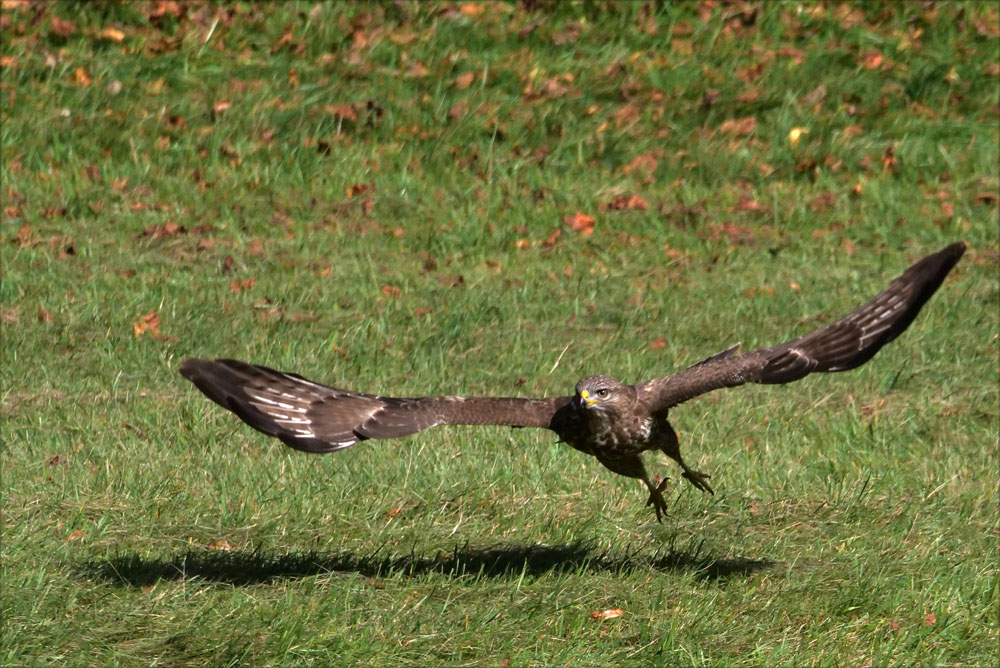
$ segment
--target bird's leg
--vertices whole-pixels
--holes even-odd
[[[650,494],[646,504],[654,508],[658,522],[662,522],[662,516],[667,515],[667,506],[663,497],[662,492],[666,486],[668,479],[664,479],[657,485],[652,482],[647,473],[639,453],[615,458],[607,458],[598,456],[599,461],[606,467],[617,474],[642,480],[649,490]]]
[[[678,463],[683,469],[682,477],[687,480],[698,489],[714,495],[714,491],[706,480],[711,477],[709,474],[693,470],[688,467],[681,456],[679,448],[679,441],[676,433],[665,419],[660,426],[659,432],[661,436],[659,444],[660,450]]]
[[[657,517],[657,521],[662,523],[661,515],[667,515],[667,506],[662,494],[663,491],[666,487],[669,478],[663,478],[658,485],[654,485],[647,477],[644,481],[650,491],[650,495],[645,506],[653,506]]]

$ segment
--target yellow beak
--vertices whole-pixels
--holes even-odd
[[[580,393],[580,397],[587,406],[591,406],[598,402],[596,400],[591,398],[589,392],[586,390],[582,390]]]

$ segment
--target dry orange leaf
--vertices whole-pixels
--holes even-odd
[[[390,284],[386,284],[381,287],[382,294],[388,297],[396,298],[401,296],[401,290],[398,286]]]
[[[76,68],[73,75],[73,83],[85,87],[89,86],[92,82],[92,79],[86,69],[82,66]]]
[[[82,539],[84,536],[83,530],[74,530],[67,538],[68,541],[74,541]]]
[[[243,280],[235,280],[231,282],[231,288],[232,292],[237,293],[241,291],[247,291],[253,288],[255,281],[255,277],[251,277]]]
[[[756,127],[756,118],[752,116],[748,116],[740,119],[729,119],[723,122],[719,127],[719,132],[737,136],[747,136],[753,133]]]
[[[119,43],[123,41],[125,37],[125,33],[117,28],[110,27],[106,27],[98,33],[98,38]]]
[[[144,228],[143,232],[143,236],[155,239],[168,236],[172,236],[186,233],[186,228],[175,222],[167,222],[167,223],[156,225],[151,225]]]
[[[358,120],[357,112],[353,106],[348,104],[336,105],[327,104],[323,106],[323,111],[344,120],[354,122]]]
[[[594,230],[594,226],[596,222],[596,218],[580,212],[565,216],[563,220],[574,231],[580,232],[584,236],[588,236],[592,234]]]
[[[352,198],[358,195],[374,190],[375,184],[373,183],[366,184],[356,183],[349,186],[346,192],[348,198]]]
[[[165,335],[160,332],[159,328],[160,320],[157,310],[139,317],[139,318],[133,325],[133,330],[136,337],[140,336],[147,333],[154,338],[161,341],[177,341],[176,337]]]
[[[459,9],[460,13],[466,16],[474,16],[483,12],[485,8],[482,3],[471,2],[461,4]]]
[[[222,100],[214,103],[213,110],[216,114],[221,113],[231,108],[231,102],[227,100]]]
[[[413,61],[407,68],[404,74],[405,77],[410,78],[422,78],[428,76],[430,70],[425,63],[418,61]]]
[[[466,72],[455,78],[453,86],[460,90],[467,89],[473,82],[475,78],[475,74],[471,72]]]
[[[228,552],[234,549],[233,545],[227,541],[223,539],[219,539],[214,541],[206,547],[210,550],[224,551]]]
[[[592,619],[606,620],[619,617],[625,614],[625,611],[619,608],[610,608],[608,609],[592,611],[590,615]]]
[[[652,152],[638,155],[623,167],[623,173],[629,174],[635,171],[648,172],[652,172],[657,168],[658,160]]]
[[[862,68],[868,70],[874,70],[881,66],[884,60],[884,57],[882,53],[876,50],[870,50],[862,54],[860,62]]]
[[[890,144],[886,149],[883,155],[882,162],[884,172],[885,171],[895,172],[898,167],[898,161],[894,153],[894,146]]]
[[[50,31],[57,36],[65,38],[72,34],[76,29],[75,24],[69,21],[63,19],[57,16],[52,16],[50,23]]]
[[[743,212],[769,212],[769,207],[768,207],[757,200],[747,196],[742,196],[736,206],[732,210]]]
[[[648,349],[652,350],[656,350],[661,349],[666,347],[667,343],[665,337],[659,336],[658,338],[649,344]]]
[[[133,324],[134,333],[136,337],[140,336],[148,332],[154,336],[160,336],[158,311],[154,311],[147,314],[140,316],[138,320]]]
[[[30,224],[24,224],[19,229],[17,235],[10,240],[17,246],[22,247],[33,245],[34,241],[34,236],[32,228]]]
[[[624,210],[628,209],[641,210],[646,210],[649,204],[641,197],[637,195],[620,195],[613,198],[611,202],[607,205],[609,209],[618,210]]]

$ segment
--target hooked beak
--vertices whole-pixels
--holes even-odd
[[[592,398],[587,390],[582,390],[579,395],[580,401],[582,405],[586,407],[590,407],[597,403],[597,400]]]

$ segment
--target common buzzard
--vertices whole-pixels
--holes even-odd
[[[616,474],[641,479],[649,490],[647,505],[652,505],[659,521],[667,508],[662,494],[666,480],[657,485],[649,478],[640,453],[659,449],[682,466],[682,476],[700,490],[714,494],[707,474],[690,469],[680,454],[678,438],[667,419],[669,409],[709,391],[751,382],[770,384],[793,382],[811,373],[845,371],[865,363],[909,326],[966,250],[960,241],[915,263],[866,304],[842,318],[794,340],[737,355],[738,344],[677,373],[630,385],[604,375],[589,376],[578,382],[573,395],[541,399],[445,396],[398,398],[359,393],[315,383],[300,376],[234,360],[185,359],[179,371],[213,401],[235,413],[250,426],[297,449],[314,453],[333,452],[366,440],[402,437],[438,425],[501,425],[549,428],[573,448],[591,455]]]

